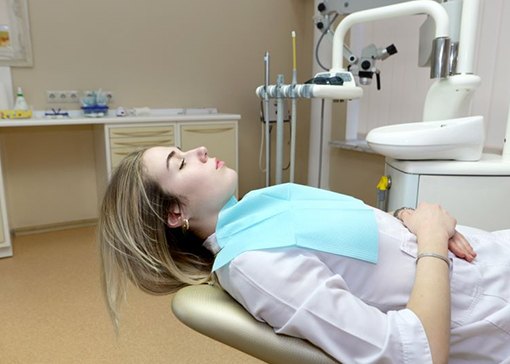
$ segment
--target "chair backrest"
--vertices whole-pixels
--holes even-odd
[[[225,292],[217,287],[206,285],[184,287],[174,295],[172,302],[172,309],[176,317],[187,326],[209,337],[246,353],[271,364],[339,364],[335,360],[313,345],[304,340],[274,333],[273,329],[268,325],[256,320],[241,306]]]

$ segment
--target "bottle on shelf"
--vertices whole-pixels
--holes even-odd
[[[14,110],[28,110],[29,108],[24,96],[23,92],[21,88],[22,87],[18,87],[17,92],[15,103]]]

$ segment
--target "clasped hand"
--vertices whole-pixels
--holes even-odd
[[[399,212],[397,216],[409,230],[409,231],[418,236],[424,231],[435,231],[439,236],[444,233],[445,240],[448,239],[448,248],[454,255],[471,263],[476,258],[476,253],[466,238],[455,229],[456,225],[456,220],[447,213],[439,204],[420,203],[416,210],[410,209],[405,209]]]

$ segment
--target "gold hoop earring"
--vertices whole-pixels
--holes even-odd
[[[189,220],[187,219],[183,219],[183,224],[182,222],[181,228],[184,234],[185,233],[189,230]]]

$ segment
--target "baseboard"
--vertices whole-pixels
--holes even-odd
[[[11,230],[13,236],[19,236],[35,234],[39,233],[56,231],[69,229],[74,228],[86,227],[93,226],[97,225],[97,219],[87,219],[56,223],[41,225],[23,227],[19,227]]]

